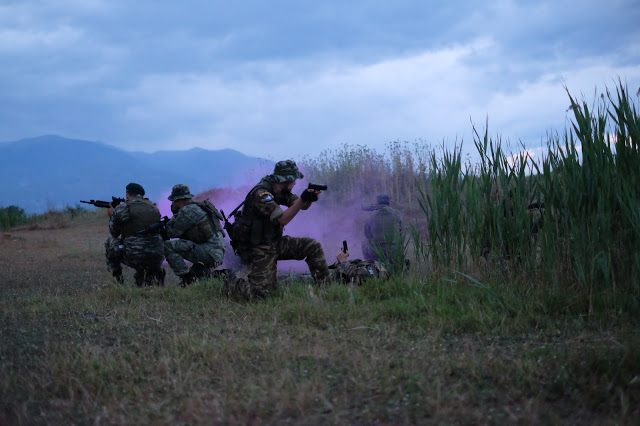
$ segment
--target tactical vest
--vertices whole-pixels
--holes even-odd
[[[197,244],[202,244],[210,240],[217,232],[223,232],[220,220],[222,220],[222,216],[212,203],[205,199],[204,201],[196,203],[205,213],[207,213],[205,217],[184,233],[183,238],[192,241]]]
[[[234,229],[234,234],[232,237],[236,243],[249,243],[252,245],[271,244],[276,242],[283,236],[283,226],[276,222],[271,221],[269,217],[264,217],[252,207],[252,202],[255,192],[262,189],[274,194],[275,192],[273,185],[269,180],[263,178],[248,194],[245,200],[244,206],[241,212],[235,216]]]
[[[126,205],[129,210],[130,220],[121,224],[121,233],[123,238],[131,236],[135,234],[139,231],[144,230],[147,226],[159,221],[161,217],[159,210],[150,200],[139,197],[126,201]]]
[[[398,232],[400,231],[398,221],[398,213],[389,206],[384,205],[375,209],[368,221],[372,235],[372,242],[377,244],[392,243],[394,242]]]

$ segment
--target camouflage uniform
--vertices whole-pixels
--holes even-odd
[[[184,286],[194,280],[209,276],[212,270],[222,264],[224,259],[225,245],[224,235],[219,220],[212,218],[208,212],[196,202],[194,202],[187,186],[183,185],[175,185],[169,200],[173,201],[181,199],[185,199],[185,205],[181,207],[166,225],[167,238],[180,238],[176,240],[165,241],[164,245],[165,255],[168,263],[176,275],[180,277]],[[186,266],[185,259],[194,265],[190,268]]]
[[[140,195],[136,195],[115,208],[109,222],[109,229],[112,236],[105,241],[105,249],[108,269],[119,282],[123,282],[121,263],[135,269],[135,281],[138,286],[144,285],[163,284],[165,272],[161,265],[164,257],[163,241],[161,235],[140,235],[136,233],[160,219],[160,212],[154,204]]]
[[[377,261],[373,262],[369,262],[358,259],[344,262],[338,262],[330,267],[331,275],[331,281],[335,282],[352,283],[359,285],[364,281],[371,278],[376,278],[389,279],[389,275],[385,267]]]
[[[344,283],[345,284],[352,283],[360,286],[364,281],[373,278],[389,279],[389,274],[385,267],[378,262],[369,262],[358,259],[348,261],[335,263],[329,267],[329,275],[327,279],[328,282]],[[310,274],[298,273],[286,274],[278,275],[279,282],[290,283],[300,282],[305,283],[312,283],[312,278]]]
[[[275,192],[275,183],[293,181],[303,177],[292,160],[277,162],[273,175],[266,176],[248,193],[242,210],[236,219],[233,243],[244,264],[248,267],[247,279],[238,280],[230,291],[241,295],[248,299],[255,297],[264,297],[277,288],[277,260],[305,260],[316,283],[323,283],[329,275],[327,263],[320,243],[313,238],[283,236],[283,227],[277,220],[284,212],[279,205],[291,207],[299,197],[291,193]],[[245,227],[241,231],[240,226]]]
[[[378,204],[365,223],[364,231],[366,239],[362,244],[362,250],[364,259],[370,262],[381,261],[389,266],[393,266],[394,262],[399,260],[398,257],[403,257],[403,249],[402,222],[401,218],[398,212],[389,206],[390,198],[388,194],[380,194],[377,196]],[[379,258],[378,253],[382,254],[384,258]]]

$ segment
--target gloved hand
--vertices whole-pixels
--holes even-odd
[[[303,202],[314,202],[318,200],[318,196],[314,191],[304,190],[301,195],[300,198],[301,198]]]

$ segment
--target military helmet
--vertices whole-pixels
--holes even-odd
[[[145,195],[145,191],[143,187],[139,184],[135,183],[131,182],[133,183],[129,183],[126,187],[126,192],[127,192],[132,195],[139,195],[143,196]]]
[[[277,182],[284,182],[293,181],[297,179],[302,179],[304,176],[299,170],[296,164],[293,160],[285,160],[277,162],[274,168],[273,176],[276,178]]]
[[[189,189],[187,185],[181,184],[176,184],[172,189],[171,195],[168,198],[169,201],[174,201],[180,199],[188,199],[193,198],[193,195],[191,194]]]
[[[388,205],[390,204],[390,200],[391,198],[389,194],[385,193],[379,193],[376,198],[378,204],[383,204]]]

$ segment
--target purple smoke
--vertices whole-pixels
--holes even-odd
[[[284,228],[284,234],[294,237],[309,237],[314,238],[320,242],[323,248],[328,264],[334,263],[336,254],[342,247],[343,240],[347,240],[351,259],[362,258],[361,244],[364,238],[364,224],[370,212],[361,210],[362,205],[370,205],[375,202],[375,196],[363,196],[361,190],[347,196],[348,201],[339,203],[334,200],[330,186],[308,210],[299,212],[295,218]],[[206,191],[197,195],[196,200],[208,199],[227,216],[242,202],[249,191],[262,177],[271,173],[273,169],[259,171],[235,188],[217,188]],[[304,261],[290,260],[278,262],[278,269],[282,272],[308,272],[308,267]],[[228,243],[223,267],[238,268],[240,263]],[[170,209],[171,202],[167,201],[168,191],[157,204],[162,215],[172,216]],[[308,179],[305,172],[305,178],[296,183],[293,192],[299,195],[307,186],[309,182],[324,183],[312,179]],[[362,186],[369,186],[365,181]]]

